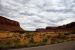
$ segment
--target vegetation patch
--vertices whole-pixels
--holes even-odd
[[[21,32],[23,33],[19,32],[13,32],[5,31],[7,32],[1,31],[0,32],[0,48],[13,48],[26,47],[32,47],[44,45],[49,45],[53,44],[60,43],[68,41],[74,41],[75,39],[75,32],[74,31],[72,32],[73,31],[69,32]]]

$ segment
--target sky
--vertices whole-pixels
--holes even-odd
[[[25,30],[33,31],[38,28],[44,28],[48,26],[58,26],[70,23],[71,22],[75,22],[75,0],[0,0],[0,15],[10,19],[13,20],[18,21],[19,22],[21,27]]]

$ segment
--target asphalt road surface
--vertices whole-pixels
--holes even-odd
[[[11,50],[75,50],[75,41],[72,41],[68,42],[57,44],[49,45],[36,47],[26,48],[12,49],[8,49]]]

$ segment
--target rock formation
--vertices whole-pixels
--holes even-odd
[[[49,27],[51,26],[44,28],[46,29],[40,28],[36,29],[37,32],[48,32],[50,31],[55,32],[53,31],[57,32],[60,31],[61,32],[65,31],[63,32],[75,30],[75,22],[73,22],[65,25],[64,25],[56,27]]]
[[[20,24],[16,21],[8,19],[2,16],[0,16],[0,30],[7,31],[24,31],[20,26]]]

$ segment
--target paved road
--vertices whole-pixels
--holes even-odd
[[[9,49],[12,50],[75,50],[75,41],[70,41],[72,42],[68,42],[57,44],[50,45],[44,46],[35,47],[27,48],[15,49]]]

